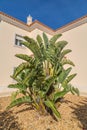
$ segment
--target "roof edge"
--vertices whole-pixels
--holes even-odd
[[[53,29],[44,24],[37,20],[33,21],[30,25],[27,25],[27,23],[25,23],[20,20],[18,20],[18,19],[11,16],[7,14],[5,14],[5,13],[0,11],[0,15],[6,16],[7,17],[15,21],[16,22],[17,22],[27,27],[29,31],[30,30],[31,32],[31,27],[33,31],[34,30],[34,26],[35,24],[39,24],[40,25],[46,29],[46,33],[47,32],[52,35],[53,35],[54,31]],[[39,28],[39,26],[36,27]],[[2,18],[2,20],[3,20],[3,19]],[[30,28],[30,29],[29,30],[29,28]],[[41,28],[40,29],[41,31]],[[43,31],[43,30],[42,29],[42,31]],[[51,32],[50,33],[50,31],[51,31]]]
[[[75,20],[74,20],[71,22],[63,26],[56,29],[55,32],[62,29],[67,27],[80,21],[86,18],[87,18],[87,15],[85,15],[81,17]]]
[[[41,25],[47,28],[52,31],[56,31],[54,30],[48,26],[41,22],[37,20],[36,20],[32,22],[29,27],[30,27],[34,24],[36,23]]]
[[[0,11],[0,14],[5,16],[11,19],[24,25],[29,28],[33,28],[34,25],[37,24],[41,25],[43,27],[48,30],[47,33],[48,31],[50,35],[51,33],[54,34],[58,32],[59,31],[60,32],[64,32],[64,28],[65,30],[66,31],[75,27],[77,27],[77,23],[78,23],[86,18],[87,18],[87,15],[84,15],[84,16],[73,21],[59,28],[58,28],[55,30],[46,25],[41,22],[37,20],[33,21],[30,25],[28,25],[22,21],[15,18],[7,14],[5,14],[5,13]],[[71,27],[68,29],[68,28],[70,25]],[[39,26],[36,27],[39,28]],[[79,23],[78,26],[80,25]],[[75,25],[74,27],[72,26]],[[81,24],[83,24],[82,22]],[[43,28],[42,29],[43,31]],[[33,30],[34,29],[32,29],[32,30]],[[50,33],[50,31],[51,31],[51,32]]]
[[[14,20],[15,21],[20,22],[20,23],[25,25],[29,27],[29,25],[28,25],[22,21],[9,15],[5,13],[0,11],[0,14],[10,18]]]

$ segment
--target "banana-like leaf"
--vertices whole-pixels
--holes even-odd
[[[60,59],[61,59],[67,54],[71,52],[71,50],[70,49],[66,49],[65,51],[64,49],[62,53],[61,51]]]
[[[58,61],[58,59],[55,52],[55,45],[54,47],[50,45],[50,48],[49,46],[46,52],[46,56],[48,61],[52,63],[50,64],[56,64],[54,63]]]
[[[43,56],[43,58],[47,59],[46,58],[46,50],[45,50],[43,41],[41,37],[39,36],[41,35],[37,35],[37,42],[38,42],[41,53]]]
[[[28,83],[32,78],[33,77],[36,75],[36,72],[33,68],[32,71],[26,75],[25,79],[22,81],[22,83],[28,85]]]
[[[25,54],[16,54],[15,56],[19,58],[29,62],[29,61],[33,60],[31,59],[33,58]]]
[[[47,57],[52,57],[52,59],[55,55],[55,50],[54,52],[53,48],[49,47],[51,48],[48,48],[47,52],[46,50]]]
[[[57,75],[59,78],[59,76],[62,71],[62,66],[61,68],[60,63],[57,62],[55,66],[54,67],[54,75]]]
[[[9,109],[15,106],[20,105],[24,103],[32,103],[31,97],[29,96],[25,96],[21,98],[19,98],[17,99],[12,102],[11,103],[7,108],[8,109]]]
[[[60,51],[69,43],[66,41],[59,41],[56,43],[56,47],[61,49],[60,50]]]
[[[78,88],[73,87],[71,84],[66,84],[66,88],[65,86],[64,90],[70,92],[74,95],[77,94],[79,97],[79,92]]]
[[[76,93],[79,97],[79,92],[78,88],[73,87],[71,84],[67,84],[66,88],[64,89],[67,91],[71,92],[74,96]]]
[[[40,48],[41,46],[43,42],[43,41],[40,35],[37,35],[36,40],[37,38],[37,43],[38,41]]]
[[[34,39],[27,36],[24,36],[24,39],[29,43],[36,43],[36,41]]]
[[[78,88],[74,88],[74,90],[79,97],[80,94],[79,89]]]
[[[78,88],[73,87],[72,86],[70,90],[73,95],[77,94],[79,96],[80,95],[79,92]]]
[[[20,73],[25,69],[29,67],[29,63],[26,62],[21,64],[14,70],[14,73],[12,77],[15,79],[19,73]]]
[[[16,98],[19,93],[21,92],[19,91],[15,91],[17,92],[13,92],[11,96],[11,102],[13,102]]]
[[[55,43],[58,39],[59,38],[63,35],[61,34],[57,34],[55,35],[51,38],[49,42],[52,44],[56,44]]]
[[[18,83],[16,84],[11,84],[7,87],[10,88],[15,88],[21,90],[26,90],[27,87],[25,85]]]
[[[44,101],[45,105],[52,110],[53,114],[57,120],[60,118],[61,118],[61,116],[59,112],[57,110],[54,104],[51,100],[47,99],[48,100]]]
[[[61,62],[62,65],[68,64],[74,66],[76,65],[70,60],[66,58],[63,58]]]
[[[59,82],[62,83],[63,83],[63,82],[66,78],[72,69],[70,66],[68,69],[64,70],[63,69],[59,76]]]
[[[45,93],[46,94],[49,90],[53,82],[55,81],[56,77],[55,76],[51,76],[47,78],[43,84],[44,88],[43,89]]]
[[[43,37],[45,45],[46,50],[47,49],[49,44],[48,38],[46,34],[44,33],[43,32]]]
[[[36,58],[40,59],[42,55],[41,56],[41,52],[38,45],[36,41],[31,38],[27,37],[25,40],[27,39],[28,42],[22,42],[22,44],[28,48],[28,49],[32,51],[32,52]]]
[[[59,57],[61,53],[61,52],[60,48],[56,47],[55,50],[55,54],[59,59]]]
[[[54,95],[53,101],[55,102],[60,98],[61,98],[66,94],[69,92],[64,89],[63,91],[56,92]]]
[[[42,56],[41,52],[38,45],[36,44],[38,43],[33,43],[31,44],[30,45],[30,51],[31,49],[33,53],[35,57],[35,58],[40,59]]]
[[[30,50],[30,43],[28,42],[23,41],[21,44],[22,44]]]
[[[68,83],[77,75],[76,73],[71,75],[69,76],[68,76],[66,80],[67,80],[67,84]]]

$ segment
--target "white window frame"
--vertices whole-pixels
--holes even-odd
[[[24,40],[23,36],[16,34],[15,37],[15,46],[22,47],[23,47],[25,46],[21,44],[22,40],[23,42]]]

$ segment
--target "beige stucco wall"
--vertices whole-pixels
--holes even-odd
[[[28,34],[30,33],[17,27],[7,23],[3,21],[0,24],[0,62],[1,60],[0,69],[0,86],[7,86],[8,84],[13,82],[13,81],[10,77],[10,76],[13,72],[15,66],[16,67],[21,61],[21,60],[16,58],[14,55],[18,53],[29,53],[29,52],[25,47],[21,47],[15,46],[15,35],[18,34],[22,36],[26,35],[30,35]]]
[[[75,64],[75,68],[74,66],[72,73],[73,72],[77,73],[77,75],[72,81],[73,85],[74,85],[79,88],[81,92],[87,92],[87,22],[86,24],[80,25],[81,26],[75,28],[63,33],[62,39],[61,37],[60,40],[63,39],[69,42],[67,46],[65,47],[70,49],[73,51],[68,55],[66,56],[71,59]]]
[[[41,35],[39,36],[43,37],[43,31],[40,30],[36,28],[37,29],[35,29],[30,33],[30,37],[31,37],[36,39],[37,35]],[[46,33],[46,34],[49,38],[53,37],[51,35]],[[44,33],[45,33],[45,32],[44,31]]]

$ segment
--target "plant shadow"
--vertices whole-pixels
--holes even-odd
[[[34,108],[28,105],[25,105],[25,108],[23,108],[20,110],[19,110],[16,112],[14,113],[16,114],[20,113],[31,110],[34,110]]]
[[[86,99],[81,102],[80,101],[77,105],[76,103],[74,107],[70,107],[73,109],[73,113],[75,116],[76,117],[73,117],[78,119],[78,122],[79,120],[82,126],[83,126],[83,130],[87,130],[87,97]],[[79,127],[81,127],[80,125]]]
[[[0,111],[0,130],[22,130],[21,126],[20,125],[17,121],[16,119],[18,118],[16,116],[15,118],[12,111],[2,111],[4,112]]]

